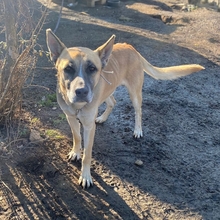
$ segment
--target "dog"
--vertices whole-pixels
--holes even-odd
[[[106,121],[113,108],[116,103],[113,94],[116,88],[121,85],[126,86],[130,96],[135,112],[135,118],[134,137],[139,138],[143,136],[141,123],[142,117],[142,88],[144,80],[144,71],[154,79],[167,80],[172,80],[205,69],[202,65],[192,64],[160,68],[152,65],[138,52],[130,45],[125,43],[120,43],[114,44],[115,38],[113,34],[109,40],[94,51],[88,48],[82,47],[75,47],[67,48],[51,30],[47,28],[46,33],[47,44],[49,51],[51,60],[53,61],[57,70],[57,100],[59,105],[65,114],[73,135],[73,147],[68,156],[68,160],[79,160],[81,156],[81,145],[80,124],[83,128],[84,151],[83,153],[81,173],[79,180],[79,184],[85,189],[93,185],[90,169],[96,124]],[[97,118],[98,108],[104,101],[106,104],[106,108],[103,114]]]

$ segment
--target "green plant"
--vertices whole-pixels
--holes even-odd
[[[57,125],[61,123],[66,120],[66,118],[65,114],[60,114],[59,113],[58,118],[54,119],[53,122],[54,125]]]
[[[18,133],[18,137],[21,138],[25,138],[29,137],[30,131],[28,128],[24,127],[25,128],[20,129]]]
[[[40,121],[40,119],[36,117],[35,117],[31,119],[31,123],[34,124],[38,124]]]
[[[49,94],[42,100],[41,100],[39,104],[42,106],[47,107],[52,107],[56,101],[56,94]]]
[[[58,117],[62,120],[64,120],[62,121],[66,120],[66,115],[62,113],[61,115],[60,113]]]
[[[53,129],[49,129],[45,131],[46,136],[50,137],[48,138],[57,139],[64,139],[65,138],[64,135],[63,135],[58,131]]]

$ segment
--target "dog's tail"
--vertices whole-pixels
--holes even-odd
[[[156,67],[150,64],[145,58],[140,55],[141,57],[142,65],[143,63],[144,70],[147,74],[156,79],[165,80],[170,80],[179,78],[201,70],[206,69],[202,66],[197,64],[191,64],[175,66],[167,67],[162,68]]]

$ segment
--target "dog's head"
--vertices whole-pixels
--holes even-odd
[[[60,91],[67,102],[72,104],[75,103],[88,103],[92,102],[93,96],[93,90],[98,83],[101,73],[102,69],[106,66],[114,44],[115,35],[112,36],[106,43],[99,47],[94,51],[87,48],[81,47],[77,47],[67,48],[51,30],[47,29],[46,33],[47,37],[47,44],[50,54],[51,60],[54,61],[57,71],[57,75],[59,87]]]

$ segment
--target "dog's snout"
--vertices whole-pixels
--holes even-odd
[[[86,97],[87,96],[89,91],[88,90],[87,88],[79,88],[81,89],[77,89],[76,92],[75,90],[76,96],[81,97]]]

